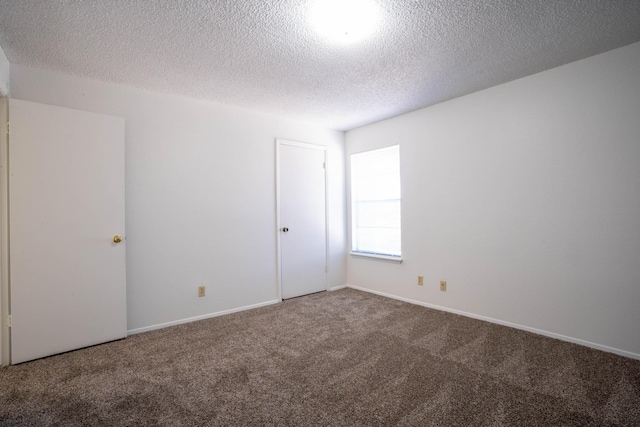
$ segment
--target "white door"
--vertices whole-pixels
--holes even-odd
[[[9,106],[9,224],[11,339],[11,363],[17,363],[125,337],[126,333],[126,286],[124,241],[116,244],[114,235],[124,235],[124,119],[115,117],[11,99]]]
[[[286,299],[326,290],[326,249],[327,235],[326,230],[325,147],[288,141],[278,140],[278,158],[279,184],[278,188],[279,206],[280,277],[282,298]]]

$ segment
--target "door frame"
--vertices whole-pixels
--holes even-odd
[[[276,242],[277,246],[276,255],[276,272],[277,294],[277,300],[282,303],[282,264],[281,241],[281,211],[280,198],[281,194],[280,185],[280,174],[281,170],[280,149],[281,145],[286,145],[303,148],[323,151],[324,157],[324,184],[325,189],[324,193],[325,203],[325,281],[325,290],[328,289],[329,235],[329,215],[328,176],[329,164],[327,153],[327,146],[278,138],[276,140],[276,210]]]
[[[0,206],[0,366],[6,366],[10,364],[10,328],[8,319],[10,315],[9,270],[9,204],[8,199],[9,187],[8,132],[7,124],[9,123],[9,98],[0,91]]]

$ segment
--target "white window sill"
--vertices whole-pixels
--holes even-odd
[[[399,264],[402,263],[402,258],[397,256],[384,255],[378,254],[374,254],[358,252],[351,252],[350,255],[354,257],[361,258],[365,258],[372,259],[389,262],[395,263]]]

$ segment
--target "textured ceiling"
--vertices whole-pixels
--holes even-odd
[[[104,81],[207,100],[307,121],[344,131],[548,69],[640,40],[640,0],[373,0],[381,6],[383,24],[377,33],[359,44],[341,45],[321,39],[307,24],[308,0],[0,0],[0,42],[10,62]]]

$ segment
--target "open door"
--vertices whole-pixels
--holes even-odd
[[[124,224],[124,119],[116,117],[9,99],[9,275],[11,330],[10,355],[13,364],[125,337],[126,333],[126,289]]]

